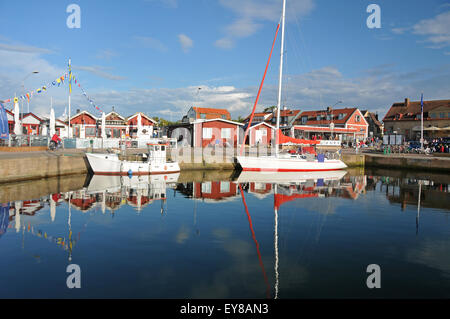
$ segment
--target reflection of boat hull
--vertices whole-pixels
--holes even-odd
[[[339,180],[343,178],[348,172],[344,170],[336,170],[334,171],[323,171],[301,172],[266,172],[246,171],[242,171],[238,177],[237,180],[238,183],[256,182],[275,183],[289,183],[302,182],[308,180],[316,180],[320,179],[327,180]]]
[[[123,187],[135,189],[146,189],[150,187],[154,184],[162,182],[169,183],[176,183],[179,177],[179,173],[173,173],[169,174],[148,175],[144,176],[131,176],[133,177],[122,176],[114,175],[116,176],[98,175],[94,175],[91,180],[86,190],[90,193],[95,193],[104,191],[112,193],[119,191]]]
[[[241,166],[243,171],[270,172],[302,172],[325,171],[341,170],[347,168],[346,164],[339,160],[331,160],[325,159],[321,163],[317,159],[310,161],[306,159],[299,158],[266,156],[257,157],[253,156],[237,156],[237,161]]]
[[[94,174],[105,175],[130,175],[138,175],[161,174],[166,174],[179,172],[180,168],[177,162],[152,162],[124,161],[120,161],[118,154],[97,154],[87,153],[86,155]]]

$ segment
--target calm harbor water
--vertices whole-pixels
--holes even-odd
[[[83,177],[0,186],[0,197],[3,202],[0,214],[0,298],[91,298],[383,298],[450,298],[450,176],[406,173],[385,170],[374,172],[298,176],[294,182],[283,176],[243,175],[215,172],[141,178],[115,177]],[[66,266],[77,263],[81,270],[81,289],[68,289]],[[381,268],[381,289],[368,289],[366,267],[375,263]]]

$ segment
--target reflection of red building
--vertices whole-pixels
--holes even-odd
[[[212,182],[193,183],[193,197],[198,198],[209,199],[217,201],[223,200],[227,198],[233,197],[237,195],[237,187],[236,183],[231,182],[227,181],[216,181]]]
[[[40,200],[27,200],[29,201],[24,201],[22,202],[22,206],[20,209],[20,214],[23,215],[34,216],[38,211],[44,207]]]
[[[359,197],[359,195],[365,191],[365,188],[367,184],[366,176],[355,176],[353,179],[342,183],[341,185],[344,192],[340,197],[347,198],[355,200]]]
[[[80,210],[81,211],[85,212],[91,209],[95,205],[97,201],[95,197],[93,196],[89,196],[91,197],[83,198],[73,198],[70,200],[70,204],[73,206],[74,206]]]
[[[250,184],[249,182],[249,193],[253,193],[255,196],[260,197],[264,197],[272,192],[272,184],[270,183],[251,182]]]

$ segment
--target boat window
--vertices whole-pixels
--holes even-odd
[[[161,151],[165,151],[165,146],[161,146]]]
[[[155,151],[159,151],[159,146],[155,146]]]

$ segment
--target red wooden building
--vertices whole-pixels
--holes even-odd
[[[332,135],[344,141],[356,139],[362,140],[368,137],[368,124],[364,117],[358,108],[346,108],[342,109],[331,109],[320,111],[304,111],[298,116],[291,129],[291,136],[299,138],[306,138],[310,139],[314,136],[328,138]]]
[[[212,119],[210,120],[197,120],[192,123],[193,127],[193,145],[194,147],[221,146],[235,147],[239,144],[241,135],[244,134],[239,130],[244,124],[222,119]]]
[[[265,122],[261,122],[251,126],[249,130],[248,137],[248,145],[251,146],[266,145],[270,145],[271,141],[274,139],[275,135],[276,128],[273,126]]]

